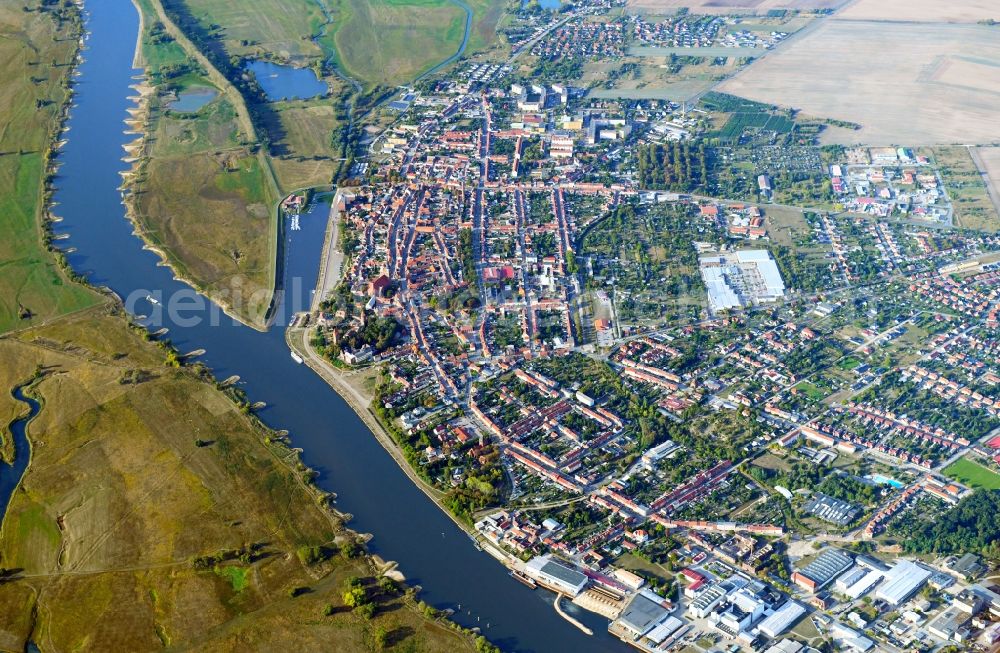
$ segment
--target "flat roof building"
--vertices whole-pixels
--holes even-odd
[[[953,571],[958,574],[965,577],[977,577],[983,574],[988,568],[981,563],[979,556],[972,553],[967,553],[956,560],[948,567]]]
[[[835,589],[840,592],[843,592],[860,580],[868,573],[868,570],[858,565],[855,565],[841,574],[835,581]]]
[[[836,549],[828,549],[804,568],[793,573],[792,580],[801,587],[813,592],[824,587],[853,564],[853,559],[845,553]]]
[[[806,511],[823,520],[841,526],[846,526],[854,520],[860,511],[860,507],[853,505],[848,502],[825,495],[821,493],[817,493],[805,506]]]
[[[701,592],[688,606],[688,611],[697,618],[703,618],[712,612],[714,608],[720,604],[726,595],[727,591],[717,585],[712,585]]]
[[[555,561],[550,555],[545,555],[534,558],[525,565],[527,573],[543,584],[552,588],[566,593],[574,597],[584,589],[588,581],[587,576],[580,572],[560,562]]]
[[[626,629],[637,639],[647,634],[668,617],[669,613],[660,601],[655,600],[645,592],[637,592],[619,616],[618,623]]]
[[[850,650],[859,653],[863,653],[874,647],[874,642],[868,638],[836,621],[830,627],[830,634],[840,648],[837,650]]]
[[[767,250],[744,250],[712,256],[707,256],[699,258],[699,268],[708,293],[709,304],[713,311],[717,311],[776,301],[785,295],[785,286],[776,263]]]
[[[784,639],[765,650],[764,653],[817,653],[816,650],[792,639]]]
[[[952,640],[960,642],[965,641],[965,627],[971,619],[971,615],[956,606],[952,606],[944,610],[928,623],[927,628],[928,632],[946,641]]]
[[[654,646],[660,644],[679,630],[685,624],[682,620],[674,616],[670,616],[651,630],[645,635],[645,639],[649,640]]]
[[[805,614],[806,608],[799,603],[793,600],[789,600],[773,613],[761,622],[758,627],[760,632],[770,638],[774,638],[791,628],[797,620]]]
[[[871,590],[874,586],[878,584],[884,576],[883,572],[876,569],[868,570],[863,577],[853,584],[842,591],[851,600],[856,600]]]
[[[895,566],[886,573],[884,582],[876,592],[876,598],[883,600],[895,607],[901,605],[925,584],[932,574],[932,572],[913,562],[900,559]]]

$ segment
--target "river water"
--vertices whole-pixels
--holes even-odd
[[[89,39],[69,125],[69,141],[60,155],[62,166],[56,182],[56,213],[63,218],[57,230],[71,237],[59,245],[77,248],[68,260],[96,285],[107,285],[126,300],[149,293],[163,298],[158,307],[140,299],[133,310],[152,316],[152,328],[169,327],[169,337],[181,352],[206,349],[202,359],[221,380],[236,373],[251,400],[268,403],[259,415],[270,427],[288,430],[294,446],[304,448],[304,462],[320,472],[319,485],[338,494],[338,508],[354,515],[353,529],[374,534],[369,550],[399,564],[410,583],[422,585],[422,598],[438,608],[462,607],[455,620],[466,626],[479,628],[504,650],[583,653],[632,650],[606,633],[607,620],[589,613],[573,613],[595,631],[593,638],[585,635],[554,613],[549,593],[527,590],[488,554],[475,549],[469,538],[408,479],[355,413],[311,369],[292,361],[280,325],[262,333],[225,319],[214,327],[211,320],[174,318],[160,310],[172,297],[190,293],[152,253],[143,249],[126,218],[119,193],[122,145],[134,137],[123,133],[129,94],[139,70],[132,69],[133,45],[139,17],[128,0],[87,0]],[[284,229],[285,285],[296,298],[280,304],[275,322],[285,324],[291,311],[306,307],[317,273],[327,212],[323,206],[299,219],[300,230]]]
[[[30,457],[30,448],[27,436],[27,426],[39,411],[40,405],[35,399],[24,394],[22,385],[13,390],[12,394],[15,399],[26,404],[29,409],[29,413],[9,424],[14,446],[14,459],[9,466],[0,461],[0,518],[4,515],[12,495],[27,467]]]

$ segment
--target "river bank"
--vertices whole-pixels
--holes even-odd
[[[291,447],[301,452],[302,464],[318,473],[313,483],[326,492],[336,492],[338,509],[351,514],[351,530],[375,535],[368,545],[369,552],[386,560],[395,560],[410,582],[421,587],[420,599],[440,610],[462,605],[453,618],[465,627],[485,626],[484,634],[505,650],[556,653],[603,653],[624,648],[606,633],[606,621],[585,613],[580,617],[596,634],[589,638],[555,614],[550,601],[517,582],[489,555],[473,546],[468,534],[427,497],[401,469],[360,415],[313,370],[292,360],[283,328],[261,332],[232,321],[190,320],[139,302],[133,309],[138,313],[153,313],[156,319],[146,320],[151,330],[167,329],[177,351],[205,350],[199,360],[219,379],[233,379],[250,404],[267,404],[255,413],[265,424],[286,434]],[[123,0],[92,0],[88,60],[82,67],[79,99],[71,118],[73,139],[63,152],[56,199],[60,209],[60,233],[66,233],[67,260],[97,286],[105,286],[122,298],[144,290],[168,297],[186,289],[136,237],[124,215],[120,196],[121,146],[133,139],[122,133],[122,120],[137,70],[129,67],[134,54],[133,41],[119,38],[136,30],[139,22]],[[300,231],[284,230],[285,279],[316,279],[326,220],[303,218]],[[296,307],[287,292],[276,310],[279,320],[308,309],[308,304]],[[193,447],[190,433],[180,433],[183,444]],[[308,595],[295,599],[303,605],[312,600]]]
[[[340,246],[340,216],[338,206],[343,189],[338,188],[333,198],[327,228],[324,235],[324,243],[320,258],[319,270],[311,307],[312,312],[318,310],[321,303],[333,290],[342,278],[345,256]]]
[[[476,542],[480,542],[481,538],[472,526],[462,521],[449,511],[442,501],[444,493],[430,485],[416,474],[393,438],[378,420],[370,408],[373,397],[363,393],[345,379],[345,372],[337,369],[318,353],[309,343],[309,328],[292,327],[286,331],[286,337],[289,347],[346,402],[371,431],[381,446],[389,453],[400,468],[415,485],[443,512],[460,528]],[[509,554],[503,553],[510,558]]]
[[[146,25],[155,19],[189,57],[202,67],[205,82],[219,89],[221,95],[236,111],[234,125],[250,143],[256,142],[257,135],[243,96],[201,52],[171,20],[160,0],[131,0],[139,17],[139,27],[133,55],[133,67],[143,69],[133,87],[138,95],[128,98],[136,103],[128,110],[127,133],[136,135],[136,139],[125,147],[125,160],[132,168],[123,174],[122,200],[126,207],[126,215],[149,251],[160,257],[161,263],[172,271],[176,279],[212,300],[231,318],[258,331],[266,330],[273,316],[281,275],[282,212],[280,206],[283,196],[268,155],[263,149],[251,155],[257,161],[271,200],[267,203],[268,221],[266,257],[266,280],[251,285],[268,293],[266,300],[250,306],[247,301],[253,294],[232,299],[226,296],[227,288],[214,293],[209,286],[212,281],[200,280],[184,272],[191,262],[171,253],[170,245],[153,235],[158,232],[170,233],[170,225],[161,224],[144,215],[139,206],[139,195],[156,191],[149,184],[150,169],[156,158],[154,133],[165,109],[157,104],[158,87],[151,76],[152,70],[144,52]],[[242,288],[244,284],[235,284],[239,274],[217,265],[220,280],[230,279],[230,288]],[[196,164],[203,153],[195,150],[190,157],[193,172],[202,170]],[[237,308],[247,303],[247,311]]]
[[[10,423],[8,430],[10,434],[10,442],[4,441],[2,448],[6,453],[9,449],[9,460],[5,460],[7,456],[0,455],[0,523],[5,515],[9,500],[21,485],[24,473],[30,463],[32,452],[32,447],[28,434],[28,428],[41,409],[41,400],[24,392],[33,387],[42,377],[37,376],[16,386],[11,391],[11,396],[17,401],[25,404],[28,410]]]

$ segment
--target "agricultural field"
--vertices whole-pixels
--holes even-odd
[[[68,63],[73,55],[73,23],[67,22],[59,32],[48,15],[22,11],[21,4],[0,6],[0,106],[4,107],[0,124],[0,240],[0,333],[46,320],[54,316],[83,308],[101,300],[97,295],[70,281],[46,250],[40,221],[49,145],[54,136],[62,104],[66,98],[67,67],[43,65],[37,62]]]
[[[931,23],[952,22],[959,23],[964,22],[969,23],[998,18],[997,4],[991,0],[964,0],[960,2],[938,2],[934,0],[860,0],[846,6],[837,16],[846,19],[861,20],[918,21]]]
[[[987,468],[980,464],[967,458],[961,458],[944,469],[944,474],[971,487],[992,490],[1000,489],[1000,474]]]
[[[836,9],[845,4],[848,0],[628,0],[626,7],[627,11],[637,12],[661,13],[686,8],[693,14],[719,14],[724,15],[745,13],[750,14],[766,13],[773,10],[787,10],[810,11]]]
[[[995,101],[996,70],[1000,70],[1000,46],[995,29],[984,25],[933,24],[847,21],[836,18],[827,19],[808,34],[779,49],[722,83],[719,91],[797,109],[809,115],[822,116],[863,125],[858,131],[830,131],[821,136],[824,141],[838,140],[849,143],[932,145],[993,140],[1000,111]]]
[[[212,651],[262,650],[291,646],[317,651],[335,639],[338,651],[368,652],[377,640],[423,651],[475,651],[472,639],[424,616],[396,584],[381,582],[374,561],[362,554],[336,515],[321,508],[316,492],[286,460],[290,452],[280,444],[269,444],[260,427],[224,393],[189,369],[164,367],[164,351],[127,326],[123,317],[100,308],[0,340],[0,386],[7,389],[33,378],[37,364],[60,371],[38,376],[31,390],[44,404],[28,431],[35,441],[30,465],[3,521],[0,554],[4,567],[20,570],[0,585],[0,650],[23,650],[29,638],[50,650],[80,650],[99,642],[102,648],[133,651],[195,645]],[[371,619],[362,618],[345,605],[343,595],[349,579],[356,577],[373,607]],[[8,414],[13,400],[1,392],[0,413]]]

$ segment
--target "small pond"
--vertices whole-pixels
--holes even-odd
[[[254,61],[248,67],[255,75],[259,83],[270,100],[275,101],[285,99],[307,99],[326,94],[329,86],[311,69],[301,68],[261,61]]]
[[[169,105],[170,110],[181,112],[196,112],[211,101],[218,96],[218,91],[214,88],[203,86],[193,86],[184,90],[179,93],[176,100],[172,101]]]

